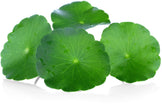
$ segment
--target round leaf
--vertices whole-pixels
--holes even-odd
[[[51,16],[53,23],[53,27],[54,29],[58,28],[69,27],[76,27],[85,29],[95,26],[99,24],[103,24],[110,23],[109,17],[108,16],[104,11],[99,9],[95,7],[92,7],[89,3],[85,1],[80,1],[82,2],[74,2],[70,4],[65,5],[60,8],[59,9],[54,11],[51,15]]]
[[[104,30],[102,35],[101,42],[105,45],[106,49],[106,51],[110,56],[111,74],[113,76],[122,81],[124,81],[130,83],[137,81],[143,81],[153,77],[155,74],[160,65],[160,57],[159,55],[160,49],[159,45],[157,41],[154,37],[150,35],[149,31],[144,27],[139,24],[135,24],[130,22],[124,22],[122,23],[114,23]]]
[[[50,87],[52,88],[61,89],[65,91],[71,91],[86,90],[94,87],[103,83],[108,75],[110,70],[109,61],[109,59],[107,53],[105,52],[103,44],[99,42],[94,40],[94,37],[83,30],[70,28],[66,28],[64,29],[57,29],[49,35],[45,36],[42,41],[40,46],[38,47],[37,56],[38,61],[37,63],[37,67],[40,78],[41,77],[45,79],[45,84]]]
[[[14,27],[13,32],[11,32],[8,36],[8,41],[4,46],[4,48],[1,53],[1,62],[3,69],[3,74],[6,75],[6,78],[11,79],[18,80],[29,79],[37,76],[36,65],[36,51],[39,44],[43,36],[47,35],[51,30],[50,25],[48,24],[46,19],[42,16],[35,15],[31,17],[23,19],[19,24]]]

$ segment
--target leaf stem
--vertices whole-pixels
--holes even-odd
[[[37,77],[34,83],[36,85],[38,81],[40,78],[41,77]]]

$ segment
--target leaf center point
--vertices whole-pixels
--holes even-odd
[[[29,48],[27,48],[29,47],[25,48],[24,52],[25,54],[29,53]]]
[[[83,24],[84,24],[84,21],[81,21],[78,23]]]
[[[74,59],[73,62],[75,64],[79,63],[79,60],[78,59]]]
[[[130,56],[127,52],[125,55],[126,60],[127,59],[131,58],[130,57]]]

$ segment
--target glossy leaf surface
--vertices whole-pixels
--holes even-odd
[[[37,76],[36,65],[36,51],[39,44],[42,38],[50,32],[51,32],[51,29],[49,24],[48,24],[46,19],[42,16],[36,15],[34,15],[29,18],[26,18],[24,19],[18,24],[14,27],[13,32],[11,32],[8,36],[8,41],[4,46],[4,48],[1,53],[1,64],[3,68],[3,74],[9,79],[20,80],[33,78]]]
[[[53,23],[53,27],[54,29],[58,28],[71,27],[87,29],[91,27],[93,27],[99,24],[105,24],[110,23],[109,17],[104,11],[92,6],[87,2],[86,1],[82,1],[80,2],[73,2],[70,4],[65,5],[61,7],[57,10],[54,11],[51,15],[51,16]]]
[[[38,60],[37,65],[39,76],[45,79],[44,82],[45,80],[46,85],[52,88],[61,89],[65,91],[74,91],[91,89],[92,88],[103,83],[108,75],[110,70],[109,62],[109,58],[106,52],[105,52],[103,44],[95,40],[93,36],[85,31],[81,29],[67,28],[63,29],[57,29],[53,31],[50,35],[45,36],[45,37],[42,41],[40,47],[39,45],[37,56]]]
[[[160,49],[159,44],[156,39],[152,36],[151,36],[149,31],[144,27],[142,25],[129,22],[124,22],[122,23],[114,23],[112,24],[107,28],[103,31],[101,42],[105,45],[107,53],[109,54],[110,58],[111,71],[111,75],[122,81],[124,81],[130,83],[138,81],[143,81],[153,77],[155,74],[160,65],[160,55],[159,57]]]

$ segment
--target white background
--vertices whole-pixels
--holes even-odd
[[[0,104],[30,104],[34,103],[45,104],[43,103],[52,104],[65,104],[63,103],[72,104],[84,104],[88,103],[97,104],[141,104],[162,104],[162,70],[160,66],[155,77],[143,82],[138,82],[131,84],[124,83],[110,76],[108,76],[105,83],[92,89],[87,91],[71,92],[64,92],[60,90],[51,89],[45,86],[42,79],[40,79],[36,86],[33,84],[35,79],[18,82],[10,80],[5,79],[5,77],[2,73],[2,69],[0,66]],[[159,42],[162,45],[162,6],[161,0],[86,0],[93,5],[103,10],[108,13],[110,18],[111,22],[119,22],[130,21],[144,25]],[[34,14],[38,14],[43,15],[47,18],[50,24],[52,24],[51,22],[50,15],[52,11],[67,3],[70,3],[75,0],[0,0],[0,52],[3,48],[3,44],[7,41],[7,36],[12,30],[14,26],[20,22],[23,18],[28,17]],[[108,25],[103,26],[103,25],[87,30],[91,33],[95,35],[96,40],[100,40],[101,34],[104,28],[108,26]]]

